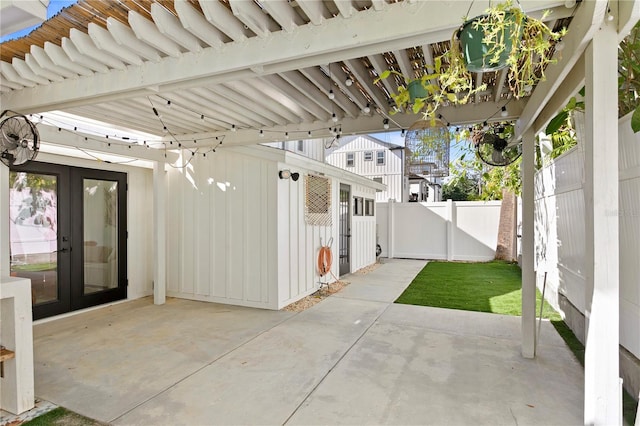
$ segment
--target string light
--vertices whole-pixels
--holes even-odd
[[[332,115],[332,120],[334,123],[338,121],[338,118],[336,114],[334,112]]]
[[[200,119],[202,120],[206,119],[205,118],[204,114],[201,114]]]
[[[171,108],[171,101],[169,100],[167,100],[167,108]]]
[[[370,107],[370,103],[367,103],[365,107],[363,109],[363,113],[365,114],[369,114],[371,110]]]
[[[385,130],[389,129],[389,119],[385,118],[383,121],[383,126]]]
[[[237,128],[236,130],[236,126],[237,125],[233,124],[231,130],[232,132],[236,132]]]
[[[401,133],[401,137],[405,137],[405,133],[406,133],[404,128],[403,130],[402,128]]]
[[[347,86],[351,86],[353,84],[353,80],[350,79],[352,78],[347,78],[345,81],[345,85]]]
[[[501,109],[501,113],[499,114],[503,117],[507,117],[508,116],[508,112],[506,108],[506,106],[502,106]]]
[[[328,98],[331,100],[333,100],[335,97],[335,93],[334,95],[333,89],[330,89],[328,94]]]
[[[264,137],[264,133],[263,130],[260,130],[259,133],[259,135],[261,138]]]

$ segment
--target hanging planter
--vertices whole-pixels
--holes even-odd
[[[516,22],[518,18],[514,12],[506,11],[501,13],[482,15],[464,23],[458,33],[458,37],[463,57],[467,70],[473,72],[486,72],[499,70],[508,66],[514,45],[517,47],[522,37],[522,26]]]
[[[407,89],[409,93],[410,103],[414,103],[418,99],[427,97],[428,94],[426,88],[422,84],[422,80],[413,80],[408,83]]]

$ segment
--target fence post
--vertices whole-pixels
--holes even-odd
[[[446,207],[447,215],[447,260],[450,261],[454,260],[455,238],[454,239],[455,231],[457,224],[457,210],[456,205],[450,198],[447,201],[447,209]]]
[[[388,217],[387,236],[388,258],[391,259],[394,257],[394,213],[395,199],[390,198],[388,202]]]

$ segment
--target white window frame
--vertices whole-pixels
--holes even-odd
[[[355,165],[355,156],[353,152],[347,152],[346,155],[346,166],[349,167],[354,167]]]
[[[386,161],[386,156],[385,151],[377,151],[376,156],[376,164],[379,165],[385,165]]]
[[[364,161],[373,161],[373,152],[371,151],[364,151]]]

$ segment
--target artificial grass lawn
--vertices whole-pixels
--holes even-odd
[[[500,261],[481,263],[435,262],[428,263],[396,301],[397,303],[512,315],[521,316],[521,271],[517,264]],[[545,303],[543,310],[543,318],[549,319],[552,324],[579,362],[584,368],[584,347],[560,316],[549,304]],[[625,391],[623,395],[623,413],[625,421],[628,425],[633,425],[638,403]],[[540,315],[541,293],[537,290],[536,307],[536,318]]]
[[[429,262],[396,301],[398,303],[493,313],[508,315],[521,315],[521,270],[517,264],[503,261],[492,261],[481,263],[440,262]],[[545,303],[543,311],[543,318],[555,320],[560,320],[561,316]],[[536,315],[539,315],[541,294],[537,291]]]
[[[44,414],[22,424],[24,426],[104,426],[104,423],[91,419],[66,409],[62,407],[58,407]]]

